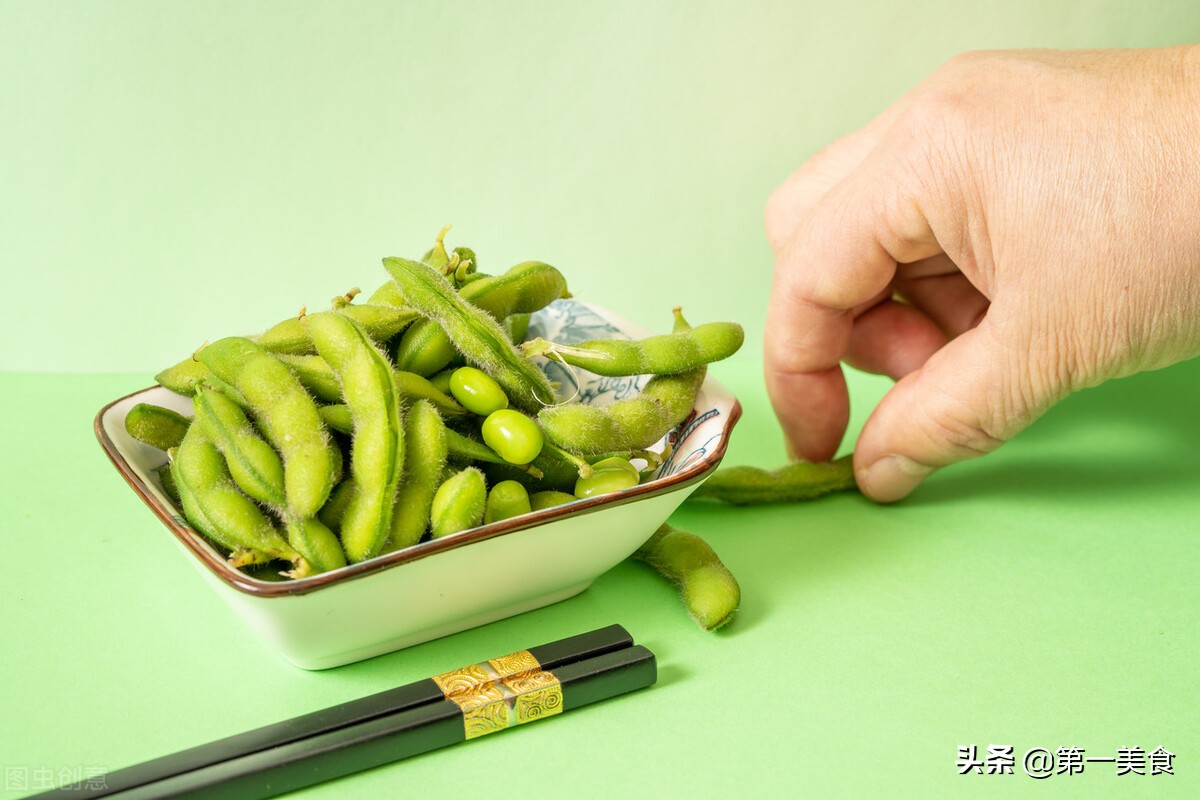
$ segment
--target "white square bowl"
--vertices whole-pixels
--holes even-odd
[[[107,404],[96,416],[94,428],[101,445],[122,476],[166,526],[188,559],[255,633],[300,668],[316,670],[343,665],[481,625],[571,597],[633,553],[719,464],[741,410],[734,396],[710,376],[701,388],[693,414],[667,436],[675,450],[652,480],[626,490],[579,501],[468,530],[300,580],[272,581],[257,579],[229,566],[220,552],[190,526],[162,488],[154,470],[165,462],[163,452],[132,439],[125,431],[125,414],[141,402],[164,406],[191,416],[191,400],[161,387],[148,388]],[[598,338],[640,338],[647,335],[641,328],[606,310],[573,299],[558,301],[533,317],[528,334],[567,344]],[[579,371],[579,400],[601,406],[637,392],[649,377],[606,378]],[[564,386],[575,386],[558,363],[545,362],[542,369]]]

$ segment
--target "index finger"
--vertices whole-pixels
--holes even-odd
[[[849,415],[849,400],[840,364],[847,351],[854,322],[853,309],[887,292],[899,262],[915,261],[942,252],[916,199],[905,195],[898,173],[883,168],[884,160],[872,158],[824,196],[798,228],[777,259],[768,310],[764,355],[765,379],[768,393],[793,455],[812,460],[831,459],[844,435]]]

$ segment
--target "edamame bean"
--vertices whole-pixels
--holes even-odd
[[[531,512],[531,500],[529,494],[523,485],[516,481],[507,480],[496,483],[488,493],[485,507],[484,524],[488,524],[526,514]]]
[[[694,492],[688,499],[708,499],[738,505],[806,501],[834,492],[857,490],[851,454],[830,462],[795,462],[775,470],[765,470],[748,466],[721,467]]]
[[[466,468],[446,480],[436,491],[431,505],[431,534],[434,539],[479,526],[483,519],[487,496],[486,485],[482,474],[477,468]]]
[[[450,339],[463,354],[500,384],[512,403],[527,410],[534,410],[544,403],[553,402],[553,392],[545,375],[517,352],[496,320],[458,296],[447,281],[427,266],[404,259],[388,258],[383,262],[414,308],[423,315],[441,325]]]
[[[199,425],[191,425],[178,447],[171,465],[171,470],[187,519],[202,533],[218,544],[232,551],[229,562],[234,566],[265,562],[275,558],[297,561],[302,557],[282,537],[276,528],[257,506],[234,486],[224,459],[214,444],[206,438]]]
[[[569,503],[574,502],[578,499],[575,495],[564,492],[549,490],[544,490],[532,494],[530,498],[531,510],[537,511]]]
[[[313,517],[324,504],[334,484],[337,467],[333,446],[313,400],[288,367],[253,342],[241,337],[227,337],[204,348],[196,355],[217,377],[233,386],[247,400],[251,411],[267,439],[281,456],[284,464],[285,491],[289,513],[300,520]]]
[[[722,563],[712,548],[699,537],[664,524],[653,536],[634,553],[634,558],[648,564],[679,588],[686,608],[699,625],[706,630],[711,631],[729,622],[739,607],[741,597],[740,588],[735,578]]]
[[[364,328],[372,340],[382,343],[394,337],[418,318],[416,312],[400,304],[388,304],[373,302],[376,298],[372,295],[372,301],[365,304],[345,303],[339,310]],[[274,353],[293,355],[307,355],[315,352],[302,320],[303,314],[281,321],[254,339],[262,348]]]
[[[618,457],[610,457],[592,465],[593,471],[590,476],[578,478],[575,487],[575,496],[580,499],[623,490],[638,485],[640,481],[640,474],[636,467],[626,460]]]
[[[557,269],[541,262],[524,262],[513,267],[504,274],[471,282],[460,289],[459,297],[498,321],[517,313],[533,313],[566,293],[566,281]],[[396,351],[396,360],[399,367],[427,375],[442,369],[457,354],[450,336],[434,320],[417,322],[402,336]]]
[[[521,347],[527,357],[546,356],[603,376],[626,376],[646,374],[674,374],[727,358],[737,352],[744,340],[743,328],[735,323],[718,322],[704,324],[689,330],[637,340],[604,339],[565,345],[534,338]]]
[[[454,371],[450,380],[450,392],[459,403],[473,413],[484,416],[508,407],[508,399],[499,384],[484,372],[472,367],[461,367]]]
[[[418,543],[429,524],[431,507],[447,457],[446,429],[434,406],[427,401],[421,400],[414,404],[408,414],[405,424],[405,450],[404,473],[397,492],[391,525],[388,549],[401,549]]]
[[[165,452],[170,449],[179,445],[189,426],[190,422],[186,417],[172,410],[151,404],[139,403],[129,410],[125,419],[125,431],[135,439]]]
[[[511,464],[528,464],[538,456],[543,446],[543,438],[541,430],[534,421],[517,411],[510,409],[503,409],[492,412],[483,423],[481,431],[485,443],[503,458]]]
[[[570,403],[543,409],[538,415],[539,423],[549,441],[583,454],[592,454],[648,448],[685,419],[691,412],[706,373],[706,366],[700,366],[682,373],[671,375],[658,375],[651,379],[637,396],[601,407]],[[676,308],[676,331],[687,330],[689,326]]]
[[[354,424],[351,452],[351,471],[356,487],[342,520],[340,534],[346,556],[352,563],[377,555],[390,533],[392,510],[403,461],[403,432],[399,402],[391,366],[360,326],[341,313],[331,311],[306,316],[305,322],[316,349],[337,375]]]
[[[283,463],[278,454],[260,436],[241,408],[218,391],[211,389],[203,382],[197,386],[195,398],[195,423],[200,426],[207,439],[215,445],[225,458],[228,469],[235,483],[250,497],[283,513],[287,506]]]

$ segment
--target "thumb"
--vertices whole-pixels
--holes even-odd
[[[993,451],[1040,416],[1061,394],[1056,386],[1038,387],[1028,348],[1018,358],[1018,350],[998,341],[986,319],[977,327],[960,335],[930,357],[922,367],[900,380],[875,408],[859,436],[855,451],[855,474],[861,491],[876,502],[891,502],[906,496],[935,469]]]

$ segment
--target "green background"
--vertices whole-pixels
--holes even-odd
[[[745,605],[729,630],[709,636],[692,627],[669,588],[641,566],[622,564],[577,599],[333,672],[302,673],[259,645],[200,579],[103,457],[89,430],[94,412],[209,338],[252,330],[353,287],[382,282],[381,255],[420,253],[441,225],[453,221],[452,243],[475,246],[487,271],[535,257],[561,266],[576,294],[658,329],[680,302],[694,319],[737,318],[748,327],[748,346],[716,372],[746,405],[730,461],[774,465],[784,458],[760,378],[759,349],[771,260],[761,232],[761,208],[772,187],[822,145],[864,123],[948,57],[967,48],[1149,46],[1200,40],[1200,6],[1192,2],[868,2],[835,3],[0,3],[0,256],[7,298],[0,326],[0,414],[7,420],[0,499],[0,797],[20,796],[12,782],[96,766],[113,768],[616,620],[661,657],[656,689],[302,793],[314,797],[516,791],[523,795],[772,796],[1200,795],[1196,689],[1198,548],[1197,361],[1075,395],[994,456],[939,473],[910,500],[886,509],[848,495],[801,507],[751,510],[687,507],[674,521],[705,534],[742,582]],[[1111,765],[1094,764],[1080,777],[956,776],[957,746],[1082,747],[1099,757],[1129,745],[1177,752],[1176,776],[1114,777]],[[852,375],[855,430],[888,382]]]

